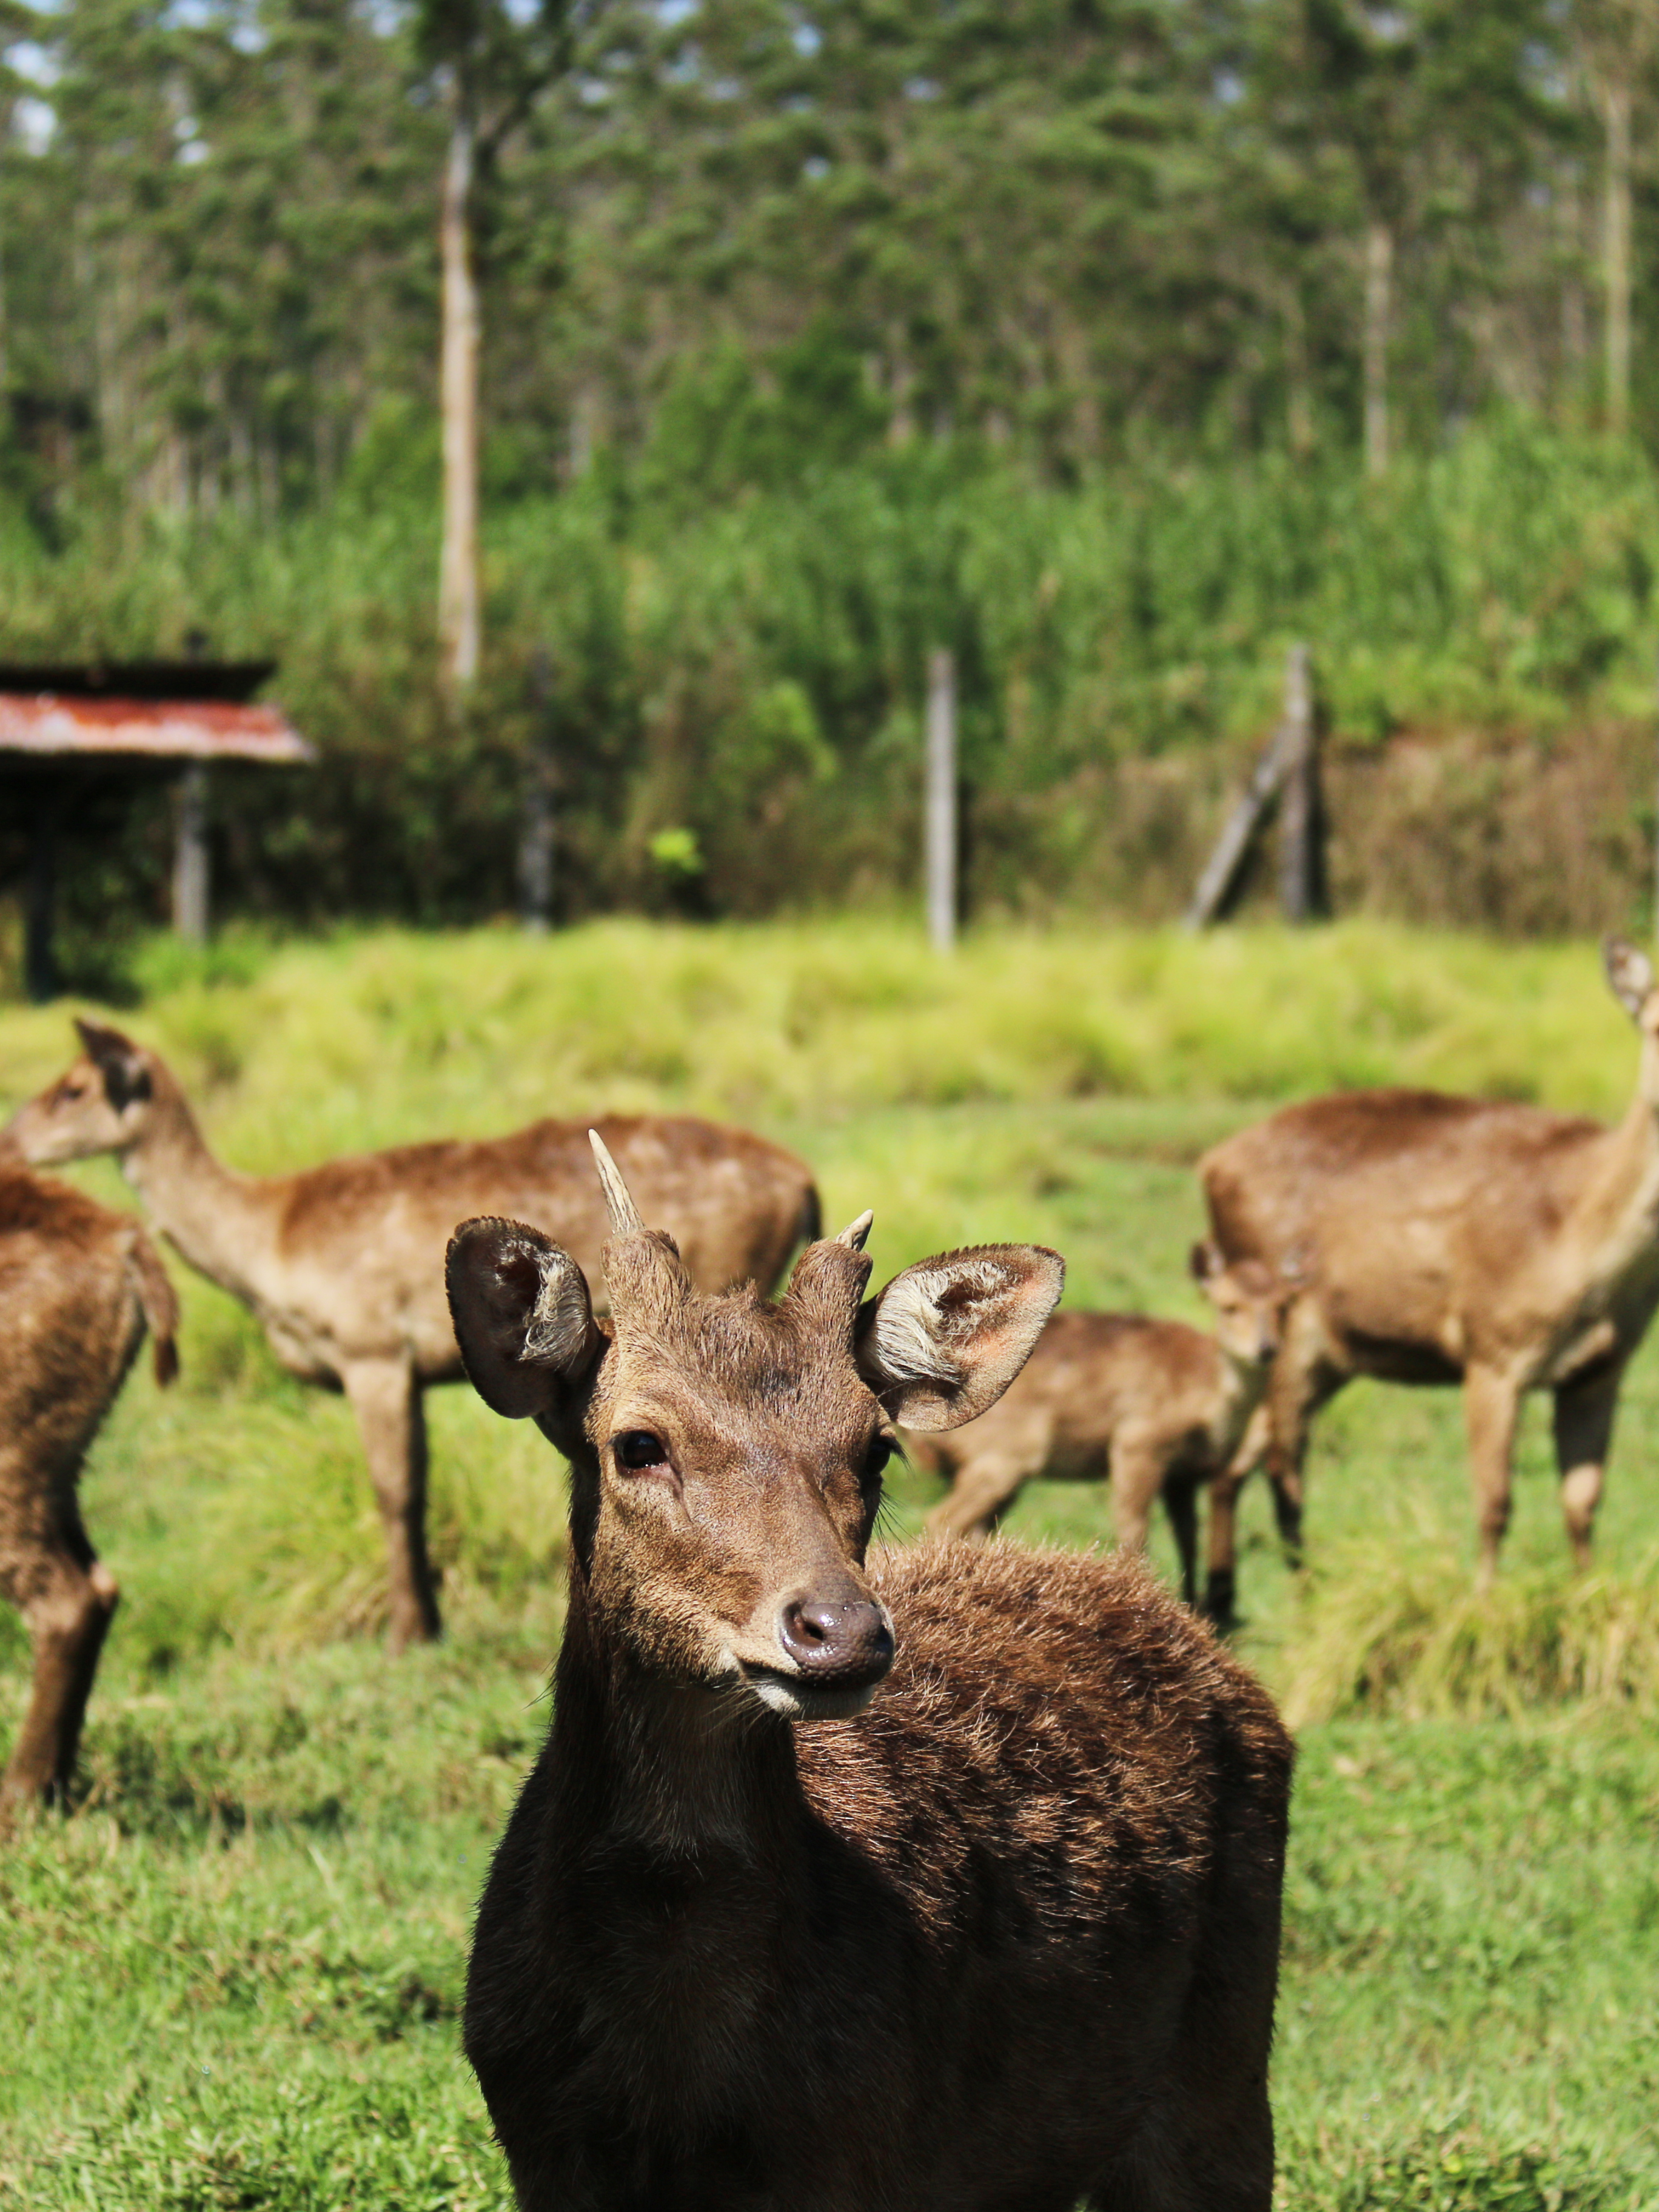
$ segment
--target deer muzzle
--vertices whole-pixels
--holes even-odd
[[[830,1598],[806,1591],[786,1598],[776,1618],[776,1639],[787,1664],[775,1668],[740,1662],[744,1680],[768,1706],[793,1719],[848,1717],[863,1710],[891,1665],[896,1644],[891,1620],[884,1606],[865,1595]]]

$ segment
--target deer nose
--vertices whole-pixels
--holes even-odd
[[[891,1623],[884,1607],[866,1599],[842,1601],[823,1601],[809,1595],[787,1600],[779,1614],[779,1635],[785,1650],[803,1673],[819,1683],[854,1686],[880,1680],[890,1666],[896,1647]]]

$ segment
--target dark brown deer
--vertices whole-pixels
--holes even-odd
[[[299,1378],[344,1391],[356,1417],[385,1531],[390,1571],[390,1632],[394,1648],[439,1633],[438,1595],[426,1546],[425,1388],[460,1378],[461,1365],[443,1296],[442,1255],[455,1220],[486,1210],[531,1220],[590,1265],[596,1264],[605,1218],[592,1182],[585,1122],[547,1120],[495,1140],[422,1144],[335,1160],[299,1173],[258,1178],[228,1170],[210,1152],[180,1086],[159,1055],[110,1028],[77,1022],[86,1052],[58,1083],[15,1115],[9,1132],[27,1159],[45,1165],[112,1152],[156,1224],[188,1263],[245,1303],[256,1314],[279,1361]],[[809,1170],[792,1154],[750,1133],[685,1117],[605,1117],[599,1125],[644,1193],[680,1238],[694,1279],[710,1290],[750,1278],[769,1288],[799,1239],[817,1233],[817,1199]]]
[[[1227,1268],[1212,1243],[1194,1245],[1190,1270],[1216,1310],[1212,1335],[1174,1319],[1073,1310],[1049,1320],[1024,1370],[990,1411],[948,1434],[909,1439],[911,1455],[921,1465],[951,1478],[951,1492],[929,1516],[929,1528],[941,1534],[982,1537],[1023,1484],[1032,1479],[1109,1480],[1118,1545],[1144,1551],[1153,1506],[1162,1495],[1179,1548],[1185,1601],[1197,1603],[1197,1492],[1214,1483],[1233,1462],[1265,1391],[1292,1286],[1253,1260]],[[1261,1449],[1252,1433],[1250,1457]]]
[[[1659,1303],[1659,994],[1648,957],[1627,944],[1610,939],[1604,951],[1608,980],[1642,1037],[1635,1097],[1616,1127],[1522,1105],[1395,1088],[1334,1095],[1290,1107],[1215,1146],[1199,1164],[1215,1239],[1230,1263],[1252,1258],[1275,1267],[1295,1254],[1310,1278],[1291,1311],[1267,1396],[1266,1456],[1281,1534],[1293,1559],[1299,1556],[1307,1436],[1312,1415],[1357,1373],[1413,1383],[1462,1383],[1479,1528],[1480,1580],[1491,1581],[1510,1513],[1512,1449],[1521,1398],[1528,1389],[1551,1390],[1565,1524],[1576,1561],[1587,1562],[1623,1371]],[[1222,1616],[1232,1608],[1234,1563],[1229,1556],[1214,1563],[1206,1604]]]
[[[158,1380],[167,1383],[176,1371],[177,1302],[163,1267],[137,1221],[58,1183],[43,1181],[0,1154],[0,1592],[21,1612],[33,1643],[32,1698],[0,1784],[0,1820],[36,1796],[64,1798],[71,1780],[83,1717],[119,1589],[85,1534],[76,1490],[83,1460],[149,1328]]]
[[[459,1341],[481,1395],[508,1418],[532,1416],[572,1465],[568,1603],[550,1737],[495,1856],[477,1918],[464,2033],[525,2212],[1071,2212],[1079,2202],[1152,2212],[1267,2212],[1273,2163],[1267,2081],[1291,1748],[1265,1693],[1135,1561],[933,1543],[886,1554],[868,1550],[895,1426],[939,1428],[982,1414],[1019,1369],[1060,1290],[1062,1262],[1041,1249],[994,1245],[924,1261],[866,1301],[868,1216],[803,1254],[782,1301],[697,1295],[669,1237],[648,1231],[610,1165],[609,1322],[596,1322],[583,1270],[535,1229],[496,1219],[462,1226],[447,1268]]]

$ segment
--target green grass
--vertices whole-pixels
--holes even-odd
[[[168,1395],[135,1375],[85,1479],[87,1518],[125,1591],[87,1730],[83,1809],[27,1832],[0,1851],[0,2203],[63,2208],[472,2208],[508,2200],[455,2031],[469,1917],[488,1850],[546,1719],[542,1695],[558,1627],[562,1484],[550,1453],[459,1389],[433,1393],[434,1516],[452,1632],[443,1647],[391,1663],[377,1641],[379,1542],[346,1408],[282,1377],[241,1309],[174,1266],[185,1304],[184,1381]],[[131,1024],[176,1056],[228,1158],[266,1168],[441,1128],[486,1130],[550,1108],[688,1103],[743,1114],[812,1158],[836,1218],[874,1206],[878,1268],[985,1236],[1038,1237],[1068,1254],[1072,1300],[1200,1314],[1182,1261],[1200,1220],[1191,1160],[1267,1098],[1343,1078],[1410,1071],[1612,1109],[1630,1084],[1633,1043],[1583,946],[1505,950],[1358,927],[1309,936],[988,938],[943,969],[895,933],[852,924],[817,930],[653,933],[618,924],[532,947],[506,933],[258,948],[164,975]],[[1659,2206],[1659,1762],[1651,1674],[1583,1680],[1557,1663],[1580,1613],[1633,1649],[1654,1618],[1659,1350],[1632,1367],[1591,1583],[1570,1584],[1541,1406],[1524,1423],[1504,1587],[1487,1608],[1468,1595],[1474,1545],[1455,1397],[1356,1385],[1322,1417],[1310,1470],[1307,1589],[1279,1563],[1259,1486],[1243,1511],[1243,1647],[1304,1709],[1276,2082],[1286,2206],[1468,2210]],[[68,1055],[63,1009],[0,1013],[0,1106],[54,1074]],[[1091,1543],[1108,1524],[1095,1488],[1038,1484],[1013,1507],[1014,1534]],[[0,1739],[27,1681],[21,1632],[0,1613]],[[1079,1082],[1078,1034],[1129,1039],[1116,1080]],[[893,1484],[893,1534],[915,1528],[935,1490],[903,1468]],[[1254,1103],[1227,1074],[1249,1040]],[[79,1172],[106,1195],[121,1187],[101,1164]]]

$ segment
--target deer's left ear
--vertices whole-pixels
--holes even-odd
[[[859,1311],[854,1351],[859,1370],[890,1417],[916,1431],[953,1429],[989,1409],[1024,1366],[1064,1287],[1065,1261],[1052,1249],[1026,1245],[992,1245],[929,1258],[901,1273]]]

